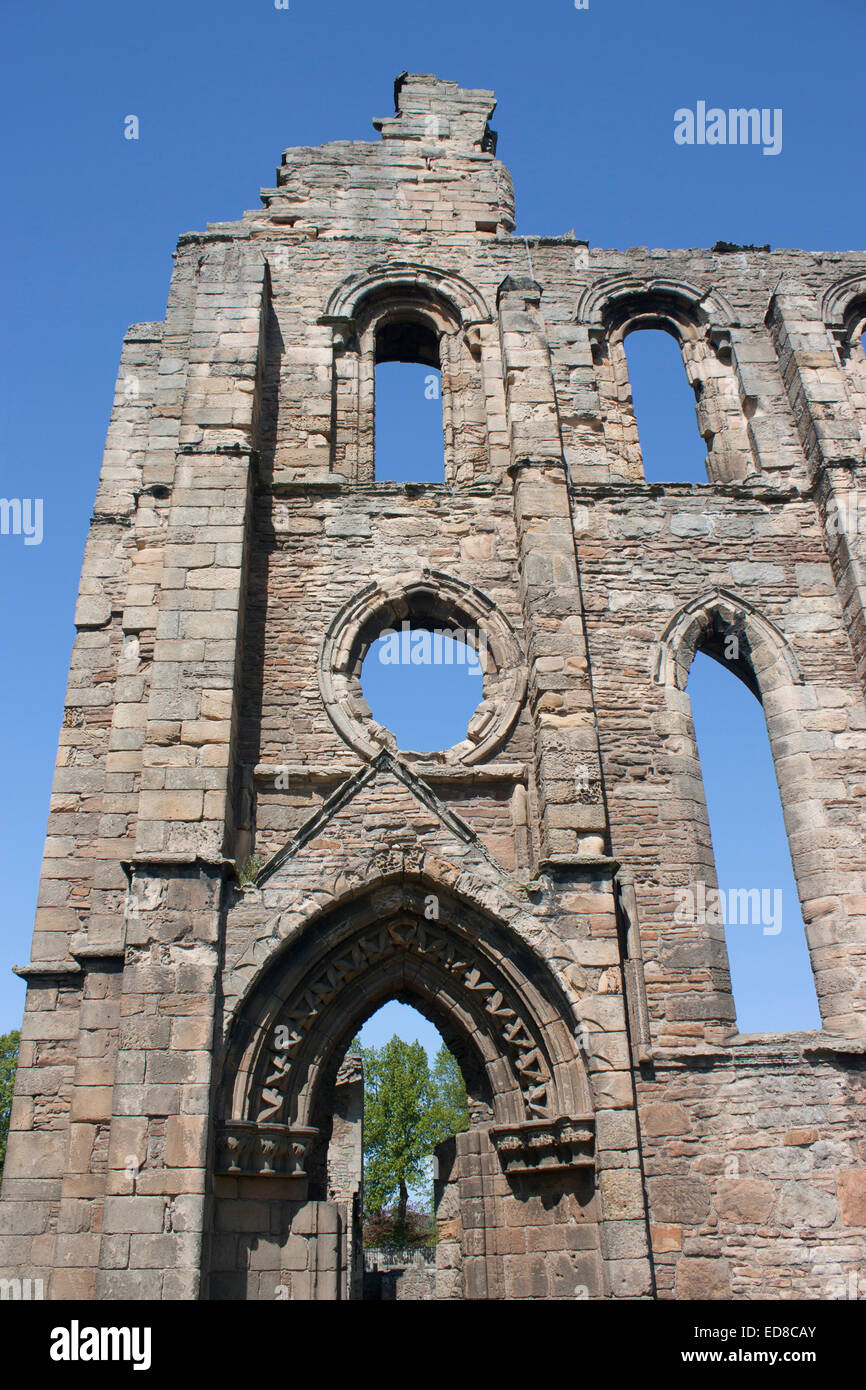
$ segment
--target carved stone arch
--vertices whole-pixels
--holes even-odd
[[[804,676],[796,655],[779,629],[747,600],[724,588],[716,588],[687,603],[669,621],[662,635],[656,652],[654,678],[658,683],[685,690],[695,653],[700,647],[740,678],[762,702],[768,692],[782,684],[803,685]],[[732,654],[726,656],[724,649],[726,637],[734,638],[737,646]]]
[[[514,725],[526,694],[527,672],[517,635],[503,612],[481,590],[442,572],[427,569],[410,574],[374,581],[351,597],[333,617],[326,631],[318,666],[320,689],[329,718],[345,741],[364,758],[372,758],[384,747],[396,747],[393,735],[373,719],[363,698],[360,680],[362,663],[371,644],[386,627],[398,630],[404,619],[439,630],[459,631],[467,644],[477,649],[483,674],[482,698],[463,741],[431,757],[438,762],[474,764],[487,759],[504,741]]]
[[[363,1297],[359,1266],[362,1195],[360,1069],[352,1057],[340,1065],[354,1034],[383,1001],[397,996],[431,1018],[461,1067],[469,1096],[469,1128],[437,1145],[435,1298],[534,1298],[549,1262],[565,1262],[567,1298],[578,1276],[591,1297],[603,1297],[616,1274],[619,1249],[596,1174],[596,1128],[586,1062],[576,1040],[583,1026],[550,961],[538,922],[519,924],[522,908],[505,890],[443,862],[439,879],[428,876],[433,859],[404,866],[377,872],[338,902],[325,905],[271,951],[236,1007],[215,1068],[214,1229],[227,1233],[209,1252],[212,1297],[238,1299],[335,1299]],[[515,1266],[510,1231],[532,1225],[532,1243]],[[474,883],[471,901],[465,894],[467,878]]]
[[[458,897],[449,887],[398,873],[368,886],[276,950],[247,993],[227,1036],[218,1114],[223,1161],[247,1143],[246,1168],[254,1172],[263,1160],[263,1146],[278,1140],[283,1171],[298,1174],[305,1150],[313,1143],[319,1086],[331,1080],[351,1038],[369,1015],[390,997],[408,999],[436,1023],[456,1049],[477,1104],[488,1107],[497,1133],[534,1125],[551,1126],[569,1117],[585,1127],[583,1158],[592,1153],[590,1087],[574,1034],[575,1017],[561,986],[531,948],[504,924]]]
[[[631,316],[655,313],[656,318],[669,319],[676,336],[720,335],[737,324],[731,305],[719,291],[711,289],[703,290],[687,281],[664,277],[643,278],[623,274],[604,278],[589,285],[582,291],[575,309],[575,319],[589,328],[623,334]]]
[[[563,952],[556,933],[539,932],[539,921],[522,890],[515,891],[513,880],[494,862],[453,861],[419,845],[407,846],[380,847],[365,857],[348,859],[316,879],[312,890],[308,878],[269,885],[267,907],[261,889],[251,882],[243,888],[243,911],[246,919],[260,910],[260,925],[249,927],[245,948],[225,971],[223,983],[223,1041],[229,1037],[264,975],[281,952],[307,932],[317,932],[331,917],[339,914],[374,882],[390,882],[407,876],[437,892],[446,889],[465,911],[496,920],[532,954],[540,952],[550,963],[559,989],[569,1009],[578,1010],[585,994],[572,970],[573,956]],[[580,1047],[590,1079],[594,1076],[598,1060]],[[548,882],[542,875],[537,883],[540,891]]]
[[[491,313],[481,293],[463,276],[420,263],[408,262],[387,262],[347,278],[330,295],[324,310],[324,319],[329,322],[335,319],[357,320],[364,302],[370,298],[398,298],[407,292],[427,292],[433,300],[446,303],[460,328],[467,329],[471,324],[491,322]]]
[[[862,333],[866,330],[866,274],[853,274],[837,282],[826,291],[822,303],[822,316],[842,361],[847,362],[857,351]]]
[[[466,860],[456,863],[418,845],[375,848],[367,857],[354,856],[317,879],[315,893],[294,884],[281,885],[280,905],[262,911],[260,927],[251,929],[245,949],[225,975],[223,990],[225,1002],[225,1032],[227,1036],[235,1016],[241,1013],[261,973],[287,944],[308,930],[318,930],[318,924],[347,905],[374,880],[389,880],[410,873],[417,881],[446,887],[460,902],[503,923],[526,944],[538,944],[538,920],[526,912],[527,902],[515,896],[503,869],[492,863],[470,865]],[[263,902],[260,890],[250,883],[244,889],[245,903]],[[572,989],[566,979],[561,982],[567,993]],[[570,992],[569,998],[573,1004],[577,996]]]

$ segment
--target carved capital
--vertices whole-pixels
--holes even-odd
[[[233,1120],[224,1124],[217,1132],[217,1171],[231,1175],[288,1176],[304,1177],[306,1156],[319,1131],[311,1127],[294,1127],[272,1123],[257,1124],[253,1121]]]
[[[506,1175],[520,1175],[594,1167],[595,1120],[591,1114],[573,1117],[561,1116],[551,1120],[526,1121],[521,1124],[491,1127],[490,1134]]]

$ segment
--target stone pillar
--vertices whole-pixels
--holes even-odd
[[[120,1035],[114,1079],[107,1185],[96,1289],[98,1298],[191,1299],[199,1297],[203,1234],[208,1224],[207,1174],[210,1137],[211,1081],[219,956],[218,941],[223,878],[221,865],[167,865],[136,863],[133,888],[143,909],[129,920],[120,1005]]]
[[[464,1293],[462,1258],[463,1239],[456,1135],[438,1144],[434,1152],[434,1179],[433,1186],[437,1241],[435,1252],[435,1287],[437,1300],[462,1300]]]
[[[184,379],[182,359],[166,361],[166,353],[183,352],[190,267],[182,255],[175,271],[165,324],[134,324],[125,337],[75,614],[76,628],[53,786],[30,962],[17,971],[29,983],[3,1187],[4,1234],[0,1236],[0,1272],[42,1278],[48,1297],[86,1297],[92,1295],[104,1187],[124,925],[123,912],[127,883],[120,861],[131,853],[146,685],[139,659],[139,636],[146,625],[159,557],[144,535],[158,506],[151,489],[163,482],[165,451],[173,461],[178,420],[167,379]]]
[[[809,466],[810,481],[824,530],[831,565],[861,681],[866,685],[866,561],[861,522],[861,473],[864,463],[864,438],[834,346],[813,294],[805,286],[787,283],[773,295],[766,317]]]
[[[363,1062],[359,1055],[349,1054],[340,1068],[334,1088],[333,1123],[327,1154],[327,1188],[329,1200],[338,1204],[341,1210],[341,1268],[343,1282],[340,1297],[350,1299],[362,1299],[364,1271],[362,1218],[363,1200],[363,1148],[364,1092]]]
[[[593,857],[603,853],[606,829],[596,723],[590,679],[566,468],[562,458],[554,387],[539,306],[541,291],[535,281],[508,278],[499,289],[499,315],[513,462],[514,504],[519,542],[520,579],[529,663],[529,700],[535,724],[535,758],[539,802],[542,858],[579,855]]]
[[[766,333],[736,324],[729,330],[732,362],[737,374],[753,454],[760,469],[760,476],[753,478],[753,482],[765,481],[774,486],[785,486],[803,475],[802,447],[792,419],[773,344]]]

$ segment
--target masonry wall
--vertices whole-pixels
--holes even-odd
[[[540,992],[530,1024],[564,1114],[592,1133],[592,1182],[582,1167],[550,1203],[508,1179],[491,1136],[504,1117],[524,1135],[505,1055],[487,1061],[464,1166],[448,1183],[450,1262],[436,1272],[442,1296],[588,1297],[841,1297],[862,1262],[866,1220],[866,1158],[862,1138],[866,900],[862,855],[866,660],[861,504],[866,439],[865,256],[739,249],[598,251],[572,236],[515,238],[513,190],[489,127],[493,94],[405,74],[379,141],[288,151],[260,210],[180,239],[164,323],[135,325],[127,335],[82,580],[35,929],[3,1196],[0,1265],[49,1282],[50,1297],[238,1298],[338,1296],[352,1225],[337,1199],[312,1200],[299,1176],[244,1174],[220,1149],[228,1121],[255,1127],[255,1085],[231,1073],[233,1051],[265,1025],[248,1011],[262,979],[338,922],[348,903],[395,892],[414,921],[425,893],[451,895],[493,940],[501,930],[534,955]],[[695,649],[738,640],[741,676],[761,694],[823,1017],[817,1035],[744,1038],[738,1035],[722,928],[676,920],[677,890],[715,876],[686,681]],[[357,668],[379,621],[415,613],[458,618],[490,636],[492,657],[466,742],[432,757],[400,752],[363,702]],[[376,483],[372,426],[376,342],[392,321],[436,335],[442,367],[446,473],[443,485]],[[707,454],[706,483],[645,483],[622,340],[645,323],[667,328],[679,341]],[[440,1020],[459,1050],[467,1015],[457,995]],[[364,1003],[344,988],[346,1028]]]

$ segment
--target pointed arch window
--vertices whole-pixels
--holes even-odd
[[[835,853],[821,848],[831,840],[819,780],[811,770],[814,701],[795,655],[778,628],[740,597],[719,589],[689,604],[671,619],[662,639],[656,678],[670,693],[668,706],[678,745],[672,794],[679,799],[686,833],[679,850],[673,931],[700,943],[716,989],[708,1017],[733,1020],[734,1010],[723,1007],[726,992],[734,1006],[740,1032],[803,1031],[821,1027],[819,1004],[825,1018],[845,1006],[820,952],[810,961],[809,949],[816,950],[812,924],[822,914],[823,941],[836,929],[826,918],[826,875],[837,872]]]
[[[738,1030],[742,1033],[802,1031],[821,1028],[814,980],[773,761],[754,671],[722,631],[711,631],[697,649],[687,683],[708,816],[716,883],[695,886],[695,909],[715,917],[724,930]]]

